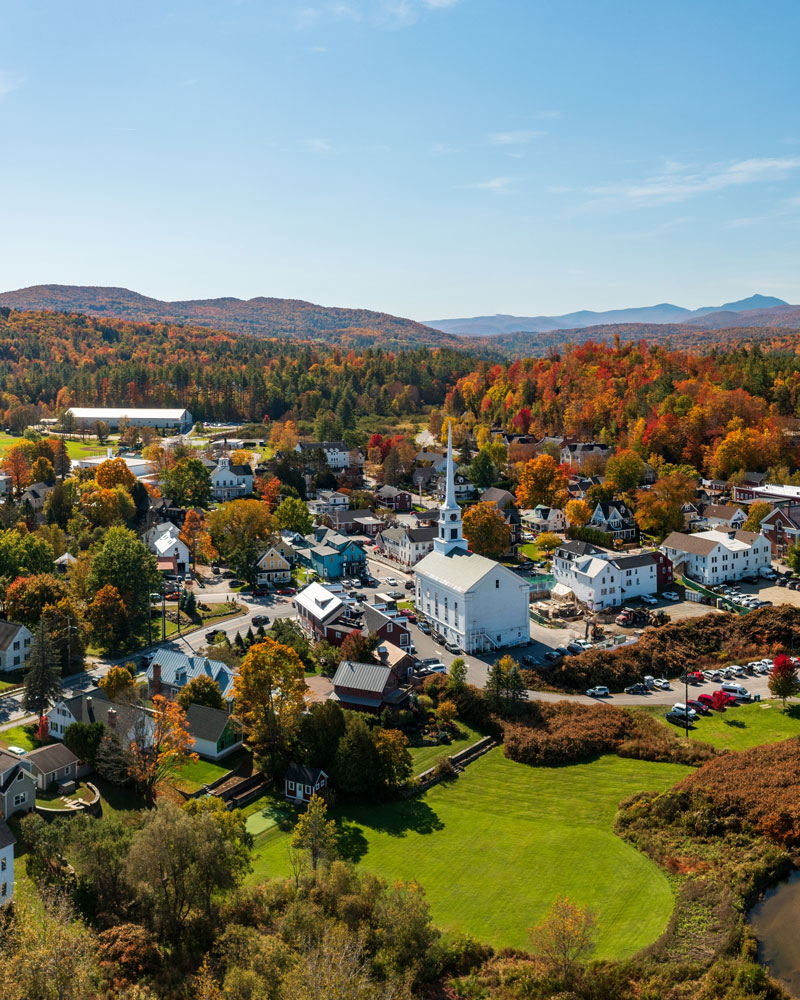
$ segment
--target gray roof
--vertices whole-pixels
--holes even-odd
[[[424,542],[434,540],[437,536],[438,532],[438,528],[436,524],[432,524],[419,527],[407,529],[407,536],[411,542]]]
[[[483,502],[490,502],[504,506],[509,503],[515,505],[517,500],[510,491],[494,487],[490,487],[481,494],[480,500]]]
[[[161,667],[161,682],[171,687],[180,688],[184,686],[191,680],[202,675],[208,676],[218,684],[223,696],[232,688],[234,672],[224,662],[201,656],[189,656],[177,650],[162,648],[156,652],[147,669],[146,674],[149,682],[153,680],[155,664]]]
[[[381,664],[369,664],[345,660],[340,663],[333,679],[334,688],[338,686],[373,693],[379,695],[383,692],[389,679],[391,668]]]
[[[206,740],[216,743],[224,731],[231,717],[226,712],[205,706],[191,704],[186,712],[186,717],[190,733],[194,738]]]
[[[326,773],[322,769],[292,762],[287,769],[285,776],[285,780],[309,785],[313,788],[314,786],[321,777],[328,777]]]
[[[0,620],[0,650],[7,650],[10,646],[22,626],[5,620]]]
[[[701,556],[708,556],[717,546],[720,541],[705,538],[698,534],[687,534],[679,532],[673,532],[662,542],[662,547],[684,552]]]
[[[364,609],[364,623],[369,632],[375,632],[388,622],[391,622],[399,627],[405,628],[408,632],[407,621],[402,615],[402,620],[398,620],[394,613],[387,613],[370,605],[366,605]]]
[[[4,820],[0,820],[0,849],[15,845],[16,843],[16,839],[8,826]]]
[[[46,774],[69,765],[79,763],[79,758],[67,747],[62,743],[55,743],[51,745],[41,747],[29,752],[25,757],[33,763],[34,769]]]

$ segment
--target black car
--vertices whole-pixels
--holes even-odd
[[[414,582],[412,580],[406,581],[404,586],[405,590],[409,591],[410,590],[414,590]]]
[[[789,581],[783,577],[779,577],[776,582],[777,586],[784,588],[788,587]]]
[[[252,620],[252,624],[257,627],[261,626],[265,626],[269,624],[269,620],[268,616],[259,614],[254,616]]]
[[[648,689],[646,685],[640,682],[625,688],[625,693],[632,695],[644,695],[648,693]]]
[[[431,636],[434,642],[441,645],[445,645],[445,639],[443,635],[437,631],[432,631]]]

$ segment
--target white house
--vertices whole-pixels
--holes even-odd
[[[0,671],[5,672],[24,667],[29,657],[33,639],[32,633],[27,627],[0,619]]]
[[[415,567],[415,601],[417,610],[426,616],[434,629],[465,652],[475,652],[528,643],[530,637],[529,614],[529,585],[515,573],[495,561],[469,551],[463,533],[461,511],[455,496],[452,445],[449,439],[446,472],[445,496],[439,512],[438,535],[434,542],[434,550],[423,558]]]
[[[222,456],[219,460],[217,467],[210,474],[212,497],[217,500],[227,500],[241,498],[253,493],[254,477],[253,470],[249,464],[239,465],[232,464],[228,456]]]
[[[704,519],[709,529],[738,530],[744,526],[747,516],[739,506],[711,504],[704,509]]]
[[[564,511],[560,509],[543,505],[537,505],[534,509],[523,513],[522,520],[527,526],[538,532],[551,532],[562,533],[566,531],[567,526]]]
[[[684,573],[692,580],[707,585],[715,585],[728,580],[737,580],[752,574],[758,574],[760,569],[771,566],[771,548],[769,540],[762,534],[742,530],[734,531],[708,530],[692,534],[673,532],[662,542],[661,551],[671,559],[677,573]]]
[[[208,760],[219,761],[230,755],[242,746],[243,732],[241,723],[223,711],[195,704],[191,704],[186,713],[188,728],[193,741],[192,749],[200,756]]]
[[[576,599],[593,611],[618,605],[644,595],[652,595],[673,580],[671,565],[663,553],[657,551],[621,554],[581,541],[569,541],[558,547],[553,558],[553,573],[564,594],[569,590]]]
[[[405,566],[414,566],[434,548],[434,542],[438,535],[438,527],[434,525],[425,525],[418,527],[411,527],[403,525],[395,525],[382,531],[378,537],[378,543],[386,555]]]
[[[323,441],[321,442],[299,442],[294,450],[298,453],[307,454],[317,449],[321,449],[324,453],[328,465],[332,471],[342,471],[349,468],[351,463],[351,451],[343,441]],[[357,450],[352,450],[354,459],[358,456]]]
[[[614,452],[608,445],[598,442],[577,442],[562,445],[560,453],[560,463],[566,465],[571,465],[578,468],[582,467],[588,458],[607,459]]]
[[[319,490],[316,499],[308,502],[308,507],[310,512],[315,515],[331,513],[349,509],[349,498],[346,494],[330,490]]]
[[[185,542],[180,538],[180,529],[170,522],[163,522],[148,530],[144,536],[145,543],[150,551],[156,555],[157,559],[175,559],[177,572],[183,575],[191,566],[191,557],[189,549]]]

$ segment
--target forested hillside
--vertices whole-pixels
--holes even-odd
[[[475,371],[459,380],[447,401],[445,413],[458,419],[466,411],[473,422],[535,435],[571,433],[583,439],[599,437],[618,445],[630,447],[654,462],[683,463],[724,476],[741,468],[764,470],[771,466],[797,464],[798,438],[784,431],[794,428],[800,409],[800,359],[795,338],[792,350],[763,351],[759,345],[734,347],[726,351],[713,349],[706,353],[670,349],[661,345],[641,343],[586,344],[570,346],[548,358],[528,358],[500,365],[481,362]]]
[[[259,339],[185,325],[136,323],[53,312],[21,312],[0,307],[0,400],[4,412],[19,404],[41,405],[54,411],[72,405],[187,406],[197,419],[259,421],[265,416],[274,419],[291,411],[296,419],[312,419],[322,403],[336,412],[346,427],[353,416],[369,414],[402,415],[441,403],[454,380],[474,368],[476,358],[447,348],[433,350],[426,348],[396,352],[371,348],[358,353],[311,342]]]
[[[83,313],[94,316],[152,322],[185,323],[259,337],[275,337],[306,340],[313,339],[354,347],[382,346],[388,347],[448,344],[457,346],[460,339],[432,329],[414,321],[371,310],[326,307],[299,300],[262,297],[245,300],[229,297],[215,299],[167,302],[141,295],[128,289],[96,286],[40,285],[0,294],[0,305],[22,310],[48,310]]]

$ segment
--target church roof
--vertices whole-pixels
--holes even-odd
[[[445,555],[435,551],[428,554],[415,566],[416,575],[429,578],[457,592],[465,593],[471,590],[485,578],[493,573],[501,577],[511,578],[516,587],[525,583],[522,579],[501,564],[489,558],[461,549],[456,549]]]

